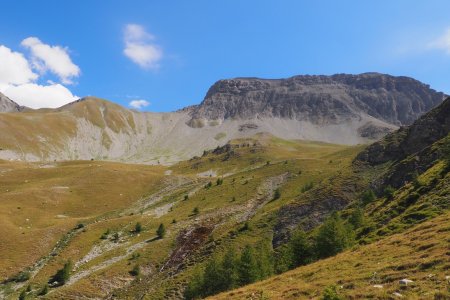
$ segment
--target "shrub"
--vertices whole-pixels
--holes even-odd
[[[189,199],[189,195],[185,194],[187,195],[184,195],[184,201],[188,200]]]
[[[30,272],[26,271],[21,271],[23,272],[20,272],[16,275],[11,278],[10,281],[19,282],[24,282],[30,279]]]
[[[76,229],[81,229],[85,227],[86,226],[82,223],[78,223],[75,228]]]
[[[340,296],[339,295],[337,291],[336,286],[327,286],[324,291],[321,299],[324,300],[342,300],[344,299]]]
[[[218,178],[216,182],[217,187],[218,186],[223,184],[223,179],[222,178]]]
[[[164,237],[166,233],[166,230],[164,224],[161,223],[158,228],[156,232],[157,235],[159,239],[165,238]]]
[[[308,182],[310,183],[306,183],[301,189],[301,192],[304,193],[310,190],[314,187],[314,183],[312,182]]]

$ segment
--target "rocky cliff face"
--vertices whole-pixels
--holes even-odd
[[[22,108],[22,107],[1,93],[0,94],[0,112],[17,112],[23,109]]]
[[[420,116],[441,102],[444,98],[444,94],[437,92],[419,81],[406,77],[397,77],[375,73],[367,73],[358,75],[339,74],[331,76],[297,76],[286,79],[271,80],[252,78],[240,78],[218,81],[209,90],[203,102],[192,109],[192,120],[205,119],[213,120],[234,119],[238,118],[245,119],[263,117],[274,117],[307,121],[318,125],[329,124],[337,124],[366,115],[397,126],[410,124]]]

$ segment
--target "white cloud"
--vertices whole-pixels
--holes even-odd
[[[28,37],[22,41],[22,45],[30,50],[32,55],[33,66],[38,70],[43,73],[48,70],[57,75],[64,84],[73,84],[72,79],[80,75],[80,68],[73,63],[68,53],[68,49],[57,46],[52,46],[42,43],[37,37]]]
[[[443,50],[448,54],[450,55],[450,28],[448,28],[444,34],[435,40],[430,43],[429,46],[430,48]]]
[[[37,79],[38,75],[33,72],[28,62],[25,58],[21,53],[11,51],[10,49],[0,44],[0,88],[6,86],[10,84],[23,84]]]
[[[154,42],[155,37],[146,31],[142,26],[135,24],[129,24],[125,26],[124,39],[125,45],[124,54],[130,59],[141,67],[145,69],[156,69],[159,67],[159,63],[163,56],[163,52],[161,48],[156,44]]]
[[[136,109],[142,109],[142,108],[147,106],[151,103],[145,100],[134,100],[129,102],[129,106]]]
[[[73,95],[67,88],[60,84],[40,85],[33,83],[26,83],[19,85],[11,85],[2,91],[6,96],[20,104],[32,108],[41,108],[45,107],[50,108],[56,108],[78,99],[79,97]]]

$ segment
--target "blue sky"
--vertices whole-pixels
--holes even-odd
[[[237,77],[281,78],[301,74],[320,74],[376,72],[410,76],[429,84],[435,89],[450,93],[450,1],[401,1],[305,1],[293,0],[277,1],[251,0],[139,1],[26,1],[17,0],[2,2],[3,13],[0,22],[0,90],[21,104],[32,106],[58,106],[78,96],[94,95],[128,106],[132,100],[143,100],[149,102],[133,102],[143,110],[156,111],[172,111],[201,101],[210,86],[219,79]]]

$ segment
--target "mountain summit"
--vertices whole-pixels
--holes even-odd
[[[57,109],[27,110],[17,114],[0,114],[0,130],[4,133],[0,137],[0,158],[33,161],[93,159],[153,163],[171,163],[200,155],[205,150],[221,146],[233,139],[250,137],[258,133],[265,132],[284,139],[294,139],[318,141],[350,145],[375,141],[401,126],[410,124],[424,113],[443,101],[445,95],[414,79],[374,73],[367,73],[358,75],[339,74],[331,76],[297,76],[286,79],[270,79],[240,78],[217,81],[209,90],[200,104],[169,113],[144,113],[130,110],[102,99],[87,97]],[[2,98],[3,111],[20,111],[20,107],[6,98]]]
[[[296,76],[286,79],[274,79],[240,78],[218,81],[209,90],[203,102],[193,110],[193,118],[222,119],[272,117],[309,121],[315,124],[338,124],[344,121],[366,115],[394,125],[409,125],[421,115],[440,103],[444,98],[444,94],[435,91],[428,86],[414,79],[407,77],[398,77],[376,73],[365,73],[359,75],[339,74],[328,76],[312,76],[306,75]]]

